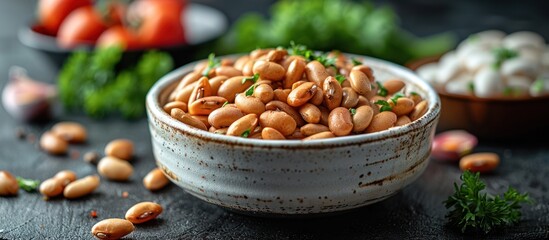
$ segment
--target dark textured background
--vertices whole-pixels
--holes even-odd
[[[10,198],[0,198],[0,239],[91,239],[90,228],[99,220],[112,217],[123,217],[127,209],[135,203],[148,200],[160,203],[166,209],[159,219],[140,226],[126,239],[388,239],[549,239],[549,142],[545,140],[534,141],[526,139],[498,143],[481,141],[475,151],[494,151],[502,157],[501,166],[493,173],[482,177],[487,183],[489,193],[502,193],[510,185],[522,192],[529,192],[537,203],[524,207],[522,220],[518,225],[502,229],[485,236],[472,234],[465,235],[445,225],[445,209],[441,202],[453,192],[452,185],[459,177],[460,172],[455,164],[444,164],[432,161],[423,175],[415,182],[396,195],[382,202],[347,213],[335,216],[309,219],[279,219],[257,218],[239,215],[202,202],[187,194],[172,184],[158,193],[150,193],[141,185],[141,179],[154,165],[146,119],[130,122],[113,119],[98,121],[82,116],[62,115],[50,122],[39,124],[23,124],[12,119],[0,107],[0,169],[8,170],[18,176],[43,180],[63,169],[73,169],[80,177],[96,173],[95,167],[78,158],[49,156],[38,149],[36,142],[17,139],[15,129],[20,126],[36,137],[57,121],[72,120],[83,123],[89,129],[89,140],[87,144],[71,147],[72,151],[85,152],[91,150],[101,152],[107,142],[115,138],[128,138],[135,141],[137,158],[132,163],[136,170],[129,183],[104,182],[91,196],[78,200],[56,199],[44,202],[39,194],[20,191],[19,196]],[[542,1],[441,1],[395,1],[383,1],[392,5],[400,15],[403,27],[418,35],[427,35],[443,31],[454,31],[461,38],[480,30],[494,28],[510,31],[527,29],[536,31],[549,39],[547,8]],[[54,81],[58,69],[44,56],[19,44],[16,34],[17,30],[33,18],[35,2],[27,0],[0,1],[0,87],[6,84],[8,66],[19,65],[28,69],[30,76],[45,81]],[[223,1],[203,0],[198,2],[212,5],[224,11],[232,22],[245,11],[254,10],[268,14],[267,7],[271,1]],[[88,217],[91,210],[97,210],[98,218]],[[130,193],[127,198],[120,197],[123,191]]]

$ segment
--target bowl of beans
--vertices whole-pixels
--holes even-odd
[[[549,48],[543,37],[535,32],[523,31],[508,33],[497,30],[485,30],[471,35],[459,44],[455,50],[446,53],[438,58],[431,58],[412,64],[411,68],[436,89],[441,99],[442,107],[438,130],[442,131],[456,129],[466,130],[481,138],[491,140],[511,140],[521,137],[533,136],[541,132],[549,133],[549,115],[544,111],[549,105]]]
[[[272,48],[255,50],[249,53],[216,57],[212,53],[208,59],[190,63],[177,69],[160,79],[149,91],[146,102],[153,152],[158,166],[170,180],[189,193],[205,201],[234,211],[257,215],[295,216],[334,213],[353,209],[386,199],[413,182],[422,174],[428,164],[434,132],[439,118],[440,102],[435,90],[410,70],[402,66],[374,58],[337,52],[314,52],[301,49]]]

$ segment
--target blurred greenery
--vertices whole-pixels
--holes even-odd
[[[412,60],[441,54],[451,49],[455,46],[457,39],[452,33],[447,32],[427,37],[420,38],[403,29],[399,25],[399,19],[394,10],[387,6],[376,6],[368,1],[358,2],[347,0],[280,0],[271,6],[270,13],[270,19],[266,19],[257,13],[247,13],[237,20],[228,33],[220,39],[216,45],[215,52],[219,55],[247,52],[257,48],[276,47],[288,47],[291,41],[304,45],[313,50],[326,51],[336,50],[375,57],[391,61],[400,64],[404,64]]]

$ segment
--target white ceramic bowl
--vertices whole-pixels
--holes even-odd
[[[189,193],[203,200],[229,209],[252,214],[301,216],[307,214],[323,214],[353,209],[386,199],[414,181],[422,174],[428,164],[431,146],[440,111],[440,100],[432,87],[407,68],[388,62],[372,58],[347,54],[351,57],[360,57],[365,59],[364,63],[373,68],[377,80],[383,81],[392,78],[400,78],[407,83],[406,91],[415,91],[429,101],[428,111],[419,119],[407,125],[375,133],[308,141],[293,140],[281,141],[249,139],[215,134],[190,127],[174,119],[161,108],[181,77],[192,70],[196,62],[190,63],[173,71],[159,80],[148,93],[146,103],[153,150],[157,164],[172,181]]]

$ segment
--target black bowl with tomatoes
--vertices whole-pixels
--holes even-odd
[[[97,48],[118,45],[125,49],[122,59],[121,64],[126,65],[132,65],[147,51],[154,49],[169,53],[172,57],[176,66],[185,64],[195,59],[196,51],[208,47],[227,30],[226,15],[215,9],[199,4],[189,3],[185,0],[135,0],[125,4],[121,1],[85,0],[80,1],[66,0],[39,0],[37,6],[37,20],[19,31],[19,39],[25,46],[38,50],[50,58],[56,66],[61,67],[72,53],[77,50],[92,51]],[[193,26],[202,22],[200,16],[206,18],[213,14],[222,24],[215,24],[218,28],[209,30],[193,31],[193,29],[200,29],[200,26]],[[195,35],[200,34],[204,35],[204,31],[208,35],[196,41]]]

